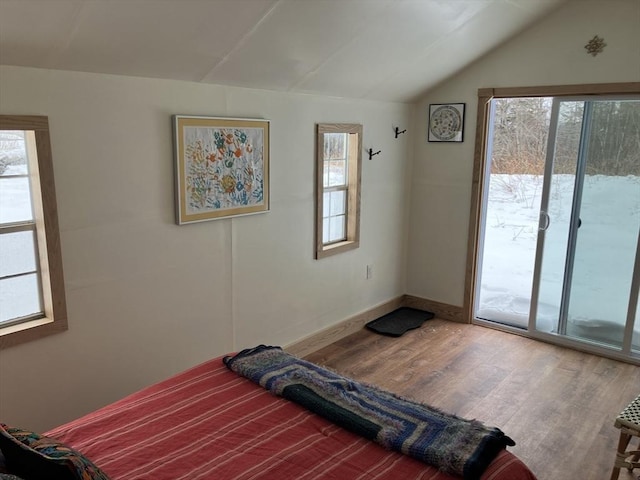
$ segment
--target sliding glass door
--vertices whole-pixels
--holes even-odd
[[[510,327],[525,329],[528,325],[542,187],[552,98],[540,97],[536,98],[509,98],[495,99],[490,103],[484,196],[481,211],[481,229],[474,312],[474,317]]]
[[[640,161],[640,149],[624,140],[639,137],[640,100],[613,100],[555,99],[553,105],[539,228],[538,243],[530,319],[530,328],[605,347],[629,350],[633,340],[638,295],[637,260],[640,225],[640,176],[636,175]]]
[[[566,334],[574,338],[591,340],[619,347],[623,344],[624,333],[630,306],[636,253],[640,228],[640,177],[628,175],[630,166],[621,166],[615,159],[618,149],[611,148],[607,152],[607,145],[613,147],[618,136],[630,136],[638,132],[640,125],[624,122],[612,129],[609,118],[613,109],[623,116],[626,109],[634,109],[640,113],[640,102],[586,101],[584,150],[578,225],[576,232],[571,286],[567,301]],[[640,144],[636,153],[636,166],[640,161]]]
[[[475,318],[523,329],[532,335],[559,339],[560,343],[580,343],[596,350],[617,352],[618,356],[640,356],[639,290],[640,286],[640,98],[571,98],[548,98],[548,139],[541,170],[538,174],[498,173],[488,160],[486,194],[482,205],[480,253],[476,287]],[[500,243],[492,225],[509,204],[491,197],[491,182],[513,182],[515,177],[528,186],[520,186],[521,192],[529,192],[527,209],[520,205],[521,227],[510,221],[505,226],[519,229],[509,243]],[[535,217],[536,229],[527,239],[521,238],[528,230],[521,219]],[[490,135],[488,158],[494,160],[495,137]],[[500,121],[493,104],[490,131]]]

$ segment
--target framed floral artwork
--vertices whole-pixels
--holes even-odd
[[[175,173],[176,221],[179,225],[241,215],[263,213],[269,210],[269,120],[174,115]]]
[[[454,103],[452,104],[429,104],[428,142],[463,142],[464,121],[465,103]]]

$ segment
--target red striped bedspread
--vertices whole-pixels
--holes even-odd
[[[54,437],[83,452],[115,480],[249,480],[254,479],[303,480],[355,480],[392,479],[455,480],[436,469],[402,454],[386,450],[380,446],[345,430],[287,400],[274,396],[259,386],[227,369],[219,357],[136,393],[76,420],[47,432],[48,436]],[[482,476],[482,480],[536,480],[529,469],[511,453],[505,450],[501,452]]]

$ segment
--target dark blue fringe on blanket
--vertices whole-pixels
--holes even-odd
[[[477,421],[463,419],[428,406],[402,398],[389,392],[351,380],[331,371],[288,354],[279,347],[261,345],[222,359],[228,368],[260,385],[276,395],[289,399],[351,431],[373,440],[388,449],[398,451],[425,462],[449,474],[460,476],[467,480],[478,480],[486,468],[501,450],[516,444],[499,429],[486,427]]]

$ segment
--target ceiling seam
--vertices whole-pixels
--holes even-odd
[[[340,48],[336,50],[328,57],[324,60],[320,62],[315,66],[300,79],[287,87],[286,91],[291,91],[297,89],[302,83],[306,82],[309,78],[317,73],[319,69],[325,65],[341,52],[345,50],[347,46],[351,45],[359,36],[361,32],[367,24],[367,22],[363,20],[362,26],[359,28],[357,33],[353,35],[351,39],[347,42],[344,42]],[[383,11],[387,11],[392,5],[387,5]],[[372,16],[369,14],[368,18]]]
[[[63,52],[69,48],[79,29],[86,15],[85,14],[88,8],[88,0],[84,0],[75,11],[75,12],[71,21],[71,28],[68,35],[60,40],[57,44],[53,46],[51,53],[47,57],[45,63],[48,68],[56,68],[57,60]]]
[[[273,5],[255,24],[247,33],[243,35],[241,39],[217,62],[201,77],[199,81],[203,82],[220,66],[227,62],[231,55],[247,43],[248,40],[258,29],[273,13],[284,0],[277,0]]]

